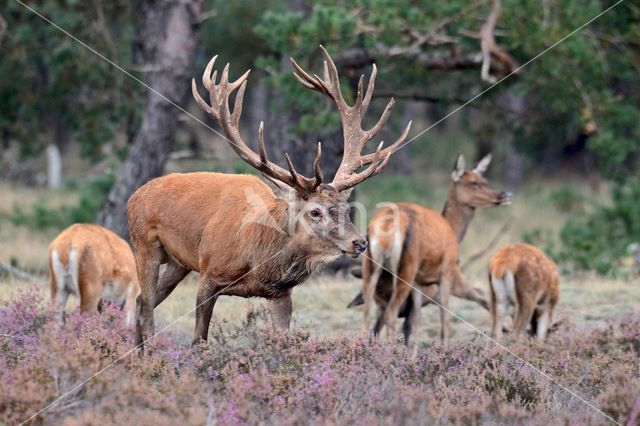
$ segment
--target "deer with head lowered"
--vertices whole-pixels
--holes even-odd
[[[410,128],[410,122],[395,143],[384,149],[381,143],[373,154],[361,154],[364,144],[381,132],[395,101],[389,102],[377,123],[369,130],[362,129],[361,123],[372,98],[376,73],[375,64],[365,93],[363,89],[364,75],[360,79],[354,106],[348,106],[341,92],[337,69],[328,52],[320,45],[325,58],[324,78],[309,75],[292,59],[294,75],[303,86],[327,96],[337,107],[343,126],[344,154],[333,181],[325,184],[320,166],[321,147],[318,143],[313,178],[304,177],[296,171],[289,157],[285,154],[288,171],[267,159],[261,122],[258,134],[259,154],[252,151],[243,140],[238,129],[248,71],[236,81],[230,83],[228,63],[222,73],[220,82],[216,83],[217,70],[211,75],[216,56],[209,62],[201,79],[209,94],[210,104],[202,99],[193,80],[193,94],[197,102],[221,127],[231,147],[243,160],[263,174],[265,182],[254,176],[213,173],[172,174],[150,181],[133,194],[127,203],[130,232],[138,267],[141,289],[136,315],[136,342],[140,346],[154,334],[153,311],[191,270],[200,272],[196,303],[196,322],[192,343],[206,339],[214,305],[219,295],[268,298],[275,327],[288,330],[292,310],[291,291],[320,266],[344,254],[356,257],[366,250],[367,242],[356,230],[349,217],[348,196],[355,185],[380,172],[386,165],[392,152],[405,140]],[[232,112],[228,98],[237,90]],[[159,264],[167,264],[160,276]],[[368,166],[364,171],[358,172],[362,166]]]
[[[135,309],[135,300],[139,290],[135,259],[127,242],[106,228],[91,224],[74,224],[60,233],[49,246],[49,263],[51,286],[51,300],[57,311],[58,320],[62,322],[68,297],[74,295],[80,298],[80,311],[91,314],[99,312],[103,302],[111,302],[120,306],[126,310],[126,325],[133,324]]]
[[[544,254],[539,248],[523,243],[505,245],[494,254],[489,262],[489,273],[490,309],[492,321],[492,339],[500,340],[502,333],[502,324],[507,310],[511,305],[515,306],[514,317],[514,332],[517,337],[531,324],[530,333],[536,336],[538,342],[543,342],[551,323],[553,310],[558,301],[559,295],[558,275],[555,263]]]
[[[417,323],[421,306],[438,299],[441,306],[441,337],[446,344],[449,339],[448,297],[450,292],[459,297],[475,301],[488,310],[489,303],[481,290],[471,285],[460,271],[458,259],[458,244],[463,238],[476,208],[511,204],[511,194],[492,187],[483,176],[491,160],[491,154],[484,157],[473,170],[465,171],[465,162],[462,155],[458,154],[451,177],[447,200],[442,215],[428,208],[409,203],[390,204],[380,209],[368,224],[369,252],[362,258],[363,299],[364,303],[363,332],[369,333],[370,312],[374,300],[380,306],[377,320],[373,330],[375,336],[386,324],[389,338],[393,339],[395,319],[401,313],[406,317],[403,328],[405,341],[408,345],[411,330]],[[359,296],[350,305],[357,306]],[[420,290],[412,289],[410,285],[416,285]]]

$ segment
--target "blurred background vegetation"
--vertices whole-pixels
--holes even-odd
[[[340,70],[345,99],[353,99],[360,74],[370,74],[372,62],[378,65],[376,91],[368,119],[374,123],[391,96],[397,101],[382,137],[393,142],[407,121],[413,119],[412,142],[393,156],[386,172],[357,188],[356,197],[372,208],[380,201],[414,201],[440,210],[455,152],[462,151],[471,163],[488,152],[495,154],[489,180],[515,192],[516,200],[523,200],[516,238],[541,246],[568,271],[591,270],[601,274],[630,274],[635,270],[629,265],[640,244],[640,5],[627,0],[520,70],[528,61],[615,3],[607,0],[466,0],[444,1],[351,0],[335,1],[273,0],[108,1],[38,0],[27,5],[132,74],[125,74],[17,2],[9,0],[0,7],[0,170],[6,202],[0,212],[1,223],[50,236],[73,222],[98,221],[126,236],[126,225],[112,211],[123,211],[122,200],[147,179],[173,171],[210,170],[226,172],[252,172],[218,137],[192,117],[214,126],[189,97],[189,79],[200,75],[211,55],[220,54],[219,63],[230,62],[233,77],[252,68],[242,125],[247,140],[254,140],[259,122],[265,120],[265,139],[274,160],[289,151],[298,170],[310,171],[315,141],[323,140],[325,176],[330,178],[340,157],[342,145],[339,117],[329,104],[294,80],[288,57],[293,57],[306,69],[321,70],[320,43],[327,47]],[[176,52],[166,48],[178,21],[189,23],[185,34],[193,39],[181,63],[171,61]],[[184,110],[159,99],[131,76],[150,85]],[[467,101],[513,71],[514,74],[461,109]],[[488,29],[496,45],[484,54],[481,46]],[[10,245],[14,234],[3,233],[0,225],[0,243]],[[503,222],[510,213],[488,212],[488,217]],[[156,127],[143,124],[154,117],[162,117]],[[498,17],[495,29],[489,24],[491,15]],[[15,195],[23,189],[30,195],[23,198]]]

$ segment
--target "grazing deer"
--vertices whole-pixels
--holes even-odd
[[[539,248],[523,243],[505,245],[493,255],[489,262],[489,272],[490,306],[492,322],[492,338],[499,340],[502,333],[502,325],[508,306],[515,305],[514,320],[514,332],[516,336],[525,331],[527,325],[531,324],[531,334],[536,336],[538,342],[543,342],[552,320],[552,313],[559,297],[558,275],[555,263],[546,256]]]
[[[49,259],[51,299],[58,313],[60,322],[64,317],[64,312],[68,298],[72,294],[80,298],[80,312],[95,313],[100,310],[103,301],[126,307],[126,325],[132,325],[135,313],[135,299],[139,292],[139,286],[135,259],[128,243],[114,233],[105,228],[90,224],[74,224],[59,234],[49,246]]]
[[[366,250],[367,242],[356,230],[349,218],[348,196],[355,185],[380,172],[386,165],[392,152],[405,140],[410,128],[410,122],[397,141],[385,149],[380,144],[375,153],[361,155],[364,144],[380,132],[388,118],[394,101],[389,102],[377,123],[369,130],[362,129],[361,122],[372,98],[376,73],[375,64],[365,93],[363,89],[364,75],[360,78],[355,105],[350,107],[342,96],[337,69],[327,51],[320,45],[325,58],[323,78],[309,75],[292,59],[295,77],[302,85],[325,95],[335,104],[341,117],[344,139],[344,154],[333,181],[324,184],[320,166],[321,148],[319,143],[314,164],[314,179],[298,174],[286,153],[288,171],[267,160],[262,122],[258,134],[259,155],[248,148],[238,129],[248,72],[234,82],[228,81],[229,65],[224,68],[220,83],[216,83],[216,72],[211,75],[216,56],[207,65],[202,80],[209,93],[210,106],[201,98],[193,81],[193,94],[197,102],[221,127],[230,145],[243,160],[263,174],[265,182],[254,176],[211,173],[174,174],[154,179],[137,190],[127,203],[130,232],[138,267],[141,289],[136,312],[136,341],[139,346],[154,333],[153,311],[172,291],[191,269],[200,272],[196,303],[196,322],[192,343],[206,339],[213,308],[219,295],[267,298],[269,302],[275,327],[288,330],[292,309],[291,290],[320,266],[344,254],[356,257]],[[232,113],[229,104],[229,97],[238,88]],[[165,272],[159,277],[159,264],[166,264]],[[360,173],[355,172],[365,165],[370,166]]]
[[[491,160],[490,154],[484,157],[473,170],[465,171],[465,162],[462,155],[458,154],[451,177],[447,200],[442,215],[428,208],[409,203],[392,204],[381,208],[372,219],[368,228],[369,256],[363,256],[362,266],[364,310],[363,331],[368,334],[371,306],[374,300],[380,305],[378,319],[373,331],[376,336],[383,326],[387,324],[389,338],[393,338],[395,318],[399,315],[402,304],[408,303],[403,313],[407,316],[403,328],[406,345],[412,328],[418,321],[420,307],[439,297],[441,305],[442,340],[447,343],[449,339],[448,295],[450,291],[456,296],[476,301],[488,310],[489,305],[481,290],[472,286],[461,273],[458,262],[458,242],[462,240],[476,208],[510,204],[512,194],[493,188],[483,176]],[[423,297],[420,291],[414,290],[406,283],[419,285],[428,297]],[[388,270],[388,274],[383,275],[384,269]]]

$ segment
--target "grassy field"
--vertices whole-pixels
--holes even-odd
[[[547,182],[525,187],[515,195],[513,206],[478,210],[461,247],[462,259],[483,249],[488,242],[508,220],[510,226],[497,244],[480,259],[466,269],[466,274],[475,284],[486,291],[486,264],[491,254],[501,245],[509,242],[520,241],[523,233],[542,228],[554,236],[569,213],[558,208],[555,194],[567,186],[559,183]],[[37,201],[51,207],[72,203],[76,194],[72,191],[53,192],[0,185],[0,198],[6,201],[0,205],[0,261],[12,262],[32,272],[44,282],[48,282],[46,256],[48,244],[58,231],[52,229],[38,230],[12,223],[11,218],[16,207],[27,210]],[[346,274],[316,276],[293,291],[294,323],[316,335],[329,336],[338,331],[354,334],[360,331],[361,309],[345,309],[347,305],[359,290],[360,282]],[[640,303],[640,286],[638,282],[622,279],[605,279],[592,275],[562,276],[560,301],[555,314],[555,319],[570,318],[577,324],[596,325],[608,319],[615,319]],[[174,331],[188,339],[194,323],[195,295],[198,275],[192,272],[156,312],[159,324],[171,324]],[[393,178],[382,181],[376,188],[364,186],[360,197],[366,205],[373,206],[387,195],[390,200],[402,198],[440,209],[445,196],[444,184],[438,190],[420,191],[416,182],[402,183]],[[221,296],[214,311],[214,319],[232,323],[242,320],[249,306],[262,306],[264,301],[257,299],[248,300]],[[452,311],[484,332],[489,331],[489,314],[474,303],[452,298]],[[439,332],[438,308],[430,306],[422,312],[422,329],[416,334],[424,343],[436,338]],[[7,300],[15,290],[26,284],[6,275],[0,277],[0,300]],[[453,339],[466,338],[476,331],[453,316]],[[583,186],[576,185],[577,193],[586,199],[600,197]],[[42,292],[48,293],[47,284],[41,284]],[[69,306],[70,311],[78,301],[72,299]]]

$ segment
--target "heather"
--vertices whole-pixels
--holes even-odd
[[[37,424],[269,424],[333,424],[350,422],[356,424],[414,424],[437,423],[476,424],[603,424],[608,420],[521,360],[479,336],[443,346],[436,342],[421,345],[415,358],[401,345],[391,345],[338,334],[331,337],[311,337],[307,330],[296,328],[290,335],[273,331],[263,310],[247,310],[243,321],[233,325],[214,323],[209,342],[193,349],[183,344],[184,337],[170,332],[160,334],[142,359],[133,348],[133,330],[123,325],[123,314],[117,307],[107,306],[102,315],[90,317],[76,312],[68,315],[63,328],[56,325],[41,293],[33,289],[20,292],[0,306],[0,422],[17,424],[63,395],[60,401],[31,420]],[[550,336],[546,344],[538,346],[531,341],[508,342],[508,348],[621,423],[634,423],[640,420],[640,313],[633,312],[596,328],[578,328],[565,320]]]

